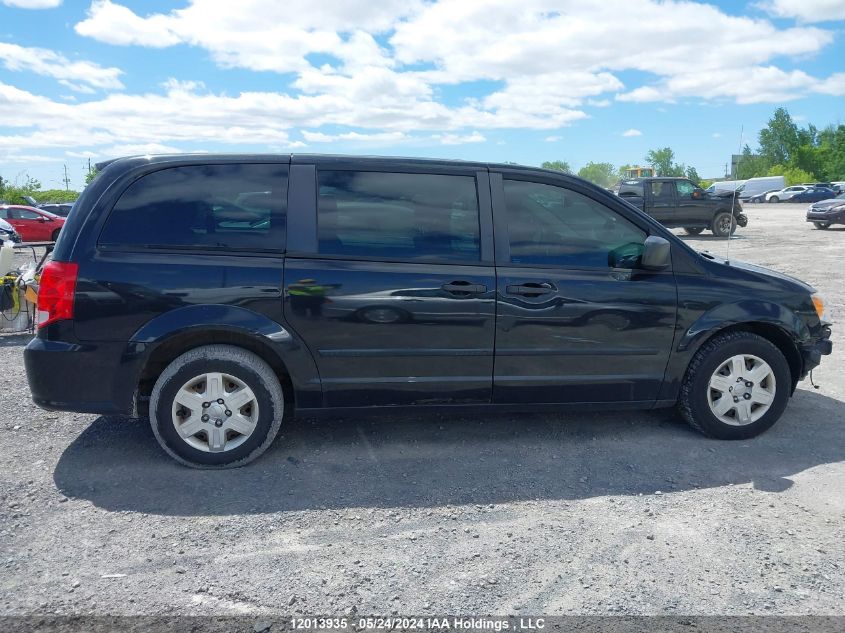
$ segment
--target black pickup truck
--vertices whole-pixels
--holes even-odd
[[[668,228],[684,228],[689,235],[697,235],[707,228],[717,237],[726,237],[734,232],[737,225],[744,228],[747,224],[747,217],[742,211],[740,202],[731,191],[723,194],[709,194],[686,178],[654,177],[621,180],[615,192],[623,199],[647,213]]]

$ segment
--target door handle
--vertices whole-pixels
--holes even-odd
[[[545,282],[541,283],[531,282],[518,285],[508,285],[506,288],[507,293],[510,294],[524,296],[537,296],[554,293],[556,289],[551,283]]]
[[[465,281],[454,281],[454,282],[443,284],[440,289],[452,293],[475,294],[479,294],[487,292],[487,288],[486,285],[480,284],[475,284]]]

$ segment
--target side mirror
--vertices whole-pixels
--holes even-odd
[[[46,222],[47,220],[48,219],[44,216],[38,216],[38,221],[42,223]]]
[[[645,241],[640,265],[642,269],[658,271],[666,269],[670,263],[670,255],[671,247],[669,241],[664,238],[657,236],[648,236]]]
[[[698,198],[702,197],[705,193],[705,190],[700,188],[695,188],[692,193],[692,197],[694,198]]]

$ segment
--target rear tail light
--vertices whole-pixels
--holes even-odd
[[[66,319],[72,319],[74,314],[74,298],[78,272],[78,263],[50,261],[43,266],[38,291],[37,309],[38,313],[37,322],[39,329],[53,322]]]

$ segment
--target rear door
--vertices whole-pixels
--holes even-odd
[[[652,180],[647,182],[648,203],[646,208],[649,214],[657,220],[666,226],[679,226],[678,218],[676,213],[677,209],[675,186],[674,182],[669,180]]]
[[[645,227],[591,190],[580,185],[517,172],[491,175],[496,238],[498,308],[493,400],[498,403],[649,403],[658,397],[672,343],[676,316],[676,286],[672,271],[651,272],[629,267],[628,263],[640,253],[648,231]]]
[[[495,277],[488,175],[485,169],[387,161],[344,160],[297,157],[291,173],[291,220],[285,274],[285,319],[307,344],[319,368],[326,407],[480,403],[491,402],[495,311]]]

